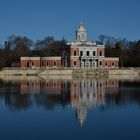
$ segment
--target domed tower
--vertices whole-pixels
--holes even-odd
[[[76,32],[76,41],[85,41],[83,42],[87,41],[87,31],[84,27],[84,24],[81,22],[79,27],[77,31]]]

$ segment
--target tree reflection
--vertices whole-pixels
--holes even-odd
[[[0,91],[0,96],[3,101],[4,99],[5,106],[7,106],[10,110],[15,111],[23,109],[27,109],[32,106],[32,102],[30,98],[30,94],[29,94],[22,96],[21,97],[20,90],[20,83],[18,82],[3,82],[2,84],[1,82]]]

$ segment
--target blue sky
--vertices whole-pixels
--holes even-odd
[[[0,44],[4,44],[3,43],[7,38],[7,37],[13,34],[17,35],[26,36],[34,40],[41,39],[49,35],[53,35],[55,39],[60,39],[65,38],[69,41],[75,39],[75,31],[79,25],[80,21],[83,21],[87,30],[88,30],[88,35],[90,40],[96,40],[100,34],[104,34],[119,38],[119,37],[126,38],[129,40],[136,40],[140,39],[140,0],[0,0]]]

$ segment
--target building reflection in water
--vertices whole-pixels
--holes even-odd
[[[70,98],[71,106],[76,109],[76,115],[81,127],[82,127],[86,119],[87,115],[87,111],[91,108],[97,107],[95,106],[98,105],[104,105],[105,101],[105,93],[110,93],[105,91],[109,90],[114,91],[116,92],[113,93],[119,93],[117,91],[119,87],[119,82],[117,81],[113,81],[109,80],[105,81],[89,80],[84,80],[78,81],[79,80],[75,81],[71,81],[71,94]]]
[[[37,98],[36,99],[37,103],[40,104],[50,106],[50,104],[54,106],[54,105],[58,103],[64,104],[70,104],[72,108],[76,110],[76,116],[79,122],[81,127],[82,127],[87,117],[88,110],[97,106],[103,106],[105,103],[105,98],[106,94],[117,94],[119,89],[119,81],[117,80],[97,80],[89,79],[86,79],[82,80],[49,80],[39,81],[41,80],[33,81],[21,81],[20,84],[20,93],[21,95],[34,93],[32,94],[38,94]],[[47,94],[47,99],[46,97]]]

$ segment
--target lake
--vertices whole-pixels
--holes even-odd
[[[27,78],[7,78],[0,80],[0,139],[3,140],[17,139],[22,140],[27,139],[31,140],[46,139],[54,140],[55,139],[62,139],[67,140],[78,139],[82,140],[89,139],[95,139],[100,140],[104,139],[121,140],[127,139],[128,140],[136,139],[140,139],[140,79],[114,79],[100,78],[95,79],[91,78],[84,78],[62,79],[58,78],[48,79],[33,77],[29,77]]]

